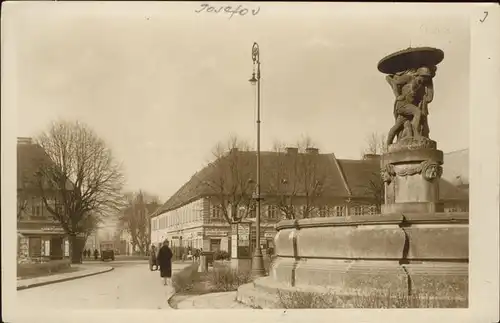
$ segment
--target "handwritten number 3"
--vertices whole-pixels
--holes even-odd
[[[480,19],[480,22],[483,23],[486,19],[488,15],[488,13],[486,10],[484,13],[485,15],[483,19]]]

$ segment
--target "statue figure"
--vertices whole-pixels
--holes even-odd
[[[394,112],[395,122],[394,126],[390,129],[387,140],[387,145],[392,144],[396,135],[399,142],[402,138],[411,137],[417,138],[422,137],[429,138],[429,129],[427,120],[428,110],[428,104],[433,100],[433,85],[432,78],[435,76],[436,66],[428,67],[424,66],[417,69],[410,69],[393,74],[387,75],[386,79],[392,88],[396,99],[394,105]]]

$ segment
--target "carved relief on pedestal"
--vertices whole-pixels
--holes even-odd
[[[441,165],[440,165],[436,162],[429,161],[425,161],[424,163],[423,161],[421,165],[422,169],[422,174],[423,178],[429,181],[432,181],[436,179],[439,179],[442,175],[443,170]]]
[[[442,167],[439,163],[432,161],[424,161],[417,164],[410,164],[402,166],[401,165],[396,169],[393,164],[388,164],[383,168],[381,170],[381,175],[383,182],[389,184],[393,181],[395,176],[403,177],[416,175],[417,174],[422,174],[423,178],[429,181],[431,181],[437,178],[440,178],[442,174]]]
[[[392,182],[394,175],[395,177],[394,165],[390,164],[385,165],[381,170],[381,176],[384,183],[390,184]]]

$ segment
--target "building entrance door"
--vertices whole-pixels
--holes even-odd
[[[210,242],[210,251],[215,252],[216,252],[220,251],[221,245],[221,239],[211,239]]]
[[[52,237],[50,241],[50,258],[54,260],[61,259],[63,259],[63,238],[61,237]]]
[[[29,240],[29,256],[32,258],[40,258],[41,256],[41,238],[39,237],[30,237]]]

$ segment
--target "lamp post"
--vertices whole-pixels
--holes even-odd
[[[252,275],[255,277],[261,277],[265,275],[264,264],[260,241],[260,228],[261,206],[261,189],[260,185],[261,183],[260,160],[260,83],[261,74],[260,71],[260,56],[258,43],[254,42],[252,49],[253,70],[252,77],[249,81],[254,85],[257,84],[257,121],[256,119],[257,127],[257,173],[256,194],[255,198],[257,203],[256,212],[256,247],[254,251],[252,262]]]

